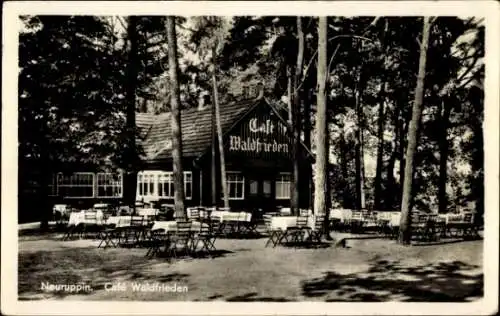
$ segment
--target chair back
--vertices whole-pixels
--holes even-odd
[[[306,217],[312,214],[312,211],[308,209],[299,209],[299,216],[306,216]]]
[[[97,211],[89,210],[84,212],[84,216],[85,220],[95,220],[96,222],[97,218]]]
[[[190,208],[190,214],[189,218],[193,220],[199,220],[200,218],[200,209],[196,207],[192,207],[194,208]]]
[[[307,216],[298,216],[296,222],[298,227],[303,227],[307,226],[308,218]]]
[[[264,222],[267,230],[270,230],[271,229],[271,225],[272,219],[273,216],[269,214],[264,214],[266,215],[263,215]]]
[[[324,214],[317,214],[314,219],[314,230],[317,231],[321,230],[323,228],[324,224],[325,218]]]
[[[354,220],[359,220],[359,221],[363,220],[363,215],[362,211],[357,210],[353,210],[352,213],[351,219]]]
[[[466,223],[471,223],[472,225],[473,221],[473,213],[464,213],[463,216],[463,221]]]
[[[192,222],[188,221],[178,221],[177,224],[177,236],[180,237],[184,238],[189,236],[191,232],[191,230]]]
[[[287,207],[284,207],[280,209],[279,212],[281,216],[286,216],[291,215],[291,208]]]
[[[131,216],[130,225],[135,227],[142,226],[144,222],[144,217],[142,216]]]

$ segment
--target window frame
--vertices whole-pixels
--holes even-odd
[[[278,200],[287,200],[291,199],[290,193],[291,187],[291,172],[280,172],[276,178],[275,183],[275,199]],[[288,184],[288,186],[287,195],[282,195],[283,192],[283,185]],[[288,182],[284,181],[284,176],[288,176]],[[278,185],[281,185],[282,187],[279,188],[282,190],[278,190]]]
[[[245,177],[242,172],[238,171],[227,171],[226,174],[226,184],[228,191],[228,200],[244,200],[245,198]],[[241,192],[241,197],[235,196],[237,197],[231,197],[230,194],[231,190],[230,189],[230,185],[232,184],[236,185],[241,184],[242,191]],[[229,180],[229,176],[230,174],[234,175],[241,176],[241,180]],[[223,192],[221,192],[221,197],[223,200]]]
[[[96,178],[94,172],[74,172],[69,175],[70,182],[69,184],[61,183],[60,179],[64,180],[65,175],[60,171],[57,175],[57,179],[56,183],[57,187],[57,195],[60,195],[61,188],[79,188],[84,187],[91,188],[92,195],[82,196],[78,195],[72,196],[74,195],[63,195],[63,198],[75,199],[76,198],[95,198],[96,194],[95,189],[95,182]],[[74,182],[73,177],[77,177],[82,175],[91,176],[90,184],[84,184],[86,185],[72,183]]]
[[[172,171],[152,170],[144,170],[138,172],[137,188],[136,189],[138,199],[144,198],[149,199],[174,199],[175,190],[173,184],[174,180]],[[185,199],[190,201],[193,197],[193,176],[192,171],[183,171],[183,178],[185,194]],[[165,190],[165,186],[168,186],[168,191],[169,195],[164,195]],[[190,196],[186,195],[188,184],[190,189]],[[187,175],[191,175],[189,181]],[[153,190],[150,190],[152,184]],[[147,194],[143,194],[146,192],[147,190]]]
[[[95,197],[100,198],[123,198],[123,175],[121,172],[117,173],[103,172],[98,172],[95,177],[96,185]],[[117,187],[119,190],[119,195],[99,195],[99,188],[104,188],[105,193],[107,187],[111,187],[113,193]],[[100,184],[99,182],[101,176],[104,176],[104,180],[105,184]],[[108,177],[111,177],[111,184],[107,184]],[[119,178],[116,181],[114,178],[115,176]]]

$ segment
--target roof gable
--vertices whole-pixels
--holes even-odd
[[[210,147],[212,143],[212,107],[207,107],[202,109],[194,108],[185,109],[181,111],[182,148],[182,156],[198,158],[209,152]],[[171,137],[171,117],[170,112],[158,115],[141,115],[137,116],[137,124],[141,132],[144,136],[140,143],[142,146],[146,161],[157,161],[171,158],[171,150],[172,146]],[[270,115],[275,118],[284,129],[284,137],[289,137],[290,127],[282,115],[287,113],[282,113],[264,98],[253,99],[240,101],[220,105],[220,114],[222,130],[226,145],[230,140],[228,136],[236,130],[255,113],[269,110]],[[302,144],[308,155],[312,156],[311,151]]]
[[[194,108],[185,109],[181,111],[182,149],[182,155],[185,157],[198,157],[211,145],[212,137],[212,111],[211,107],[206,107],[202,109]],[[171,116],[169,112],[164,114],[157,115],[153,122],[149,122],[149,128],[145,139],[141,142],[146,160],[161,160],[171,158]],[[224,104],[220,104],[220,109],[221,123],[223,132],[231,128],[235,122],[251,108],[258,103],[258,99],[254,99]],[[145,120],[147,119],[141,118],[141,123],[137,122],[139,129],[143,131],[147,130]],[[143,125],[142,130],[139,126],[139,123]]]

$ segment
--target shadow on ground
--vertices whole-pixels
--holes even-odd
[[[268,302],[287,302],[292,301],[291,299],[280,297],[264,297],[257,295],[259,294],[255,292],[252,292],[241,295],[239,295],[227,298],[226,301],[237,302],[249,302],[253,301]],[[213,296],[212,299],[214,299]]]
[[[302,293],[305,297],[319,299],[331,302],[338,301],[354,301],[375,302],[384,301],[447,302],[462,302],[478,299],[483,296],[483,274],[477,271],[479,267],[458,261],[448,262],[441,262],[430,265],[402,266],[397,261],[377,260],[371,264],[368,270],[360,273],[342,274],[330,271],[325,273],[322,277],[302,282]]]
[[[116,250],[112,252],[94,248],[89,249],[85,248],[77,249],[66,249],[63,256],[60,251],[41,251],[19,255],[18,274],[18,292],[19,300],[25,300],[55,298],[59,299],[69,295],[89,295],[96,291],[104,289],[106,283],[122,281],[137,282],[157,282],[161,283],[176,282],[187,282],[189,274],[169,273],[162,274],[157,271],[150,271],[153,266],[167,262],[163,258],[153,259],[144,258],[144,251],[135,250]],[[55,291],[46,291],[41,288],[42,283],[55,284],[86,284],[92,286],[92,291],[67,292],[63,290]],[[120,251],[130,251],[130,253],[120,253]]]

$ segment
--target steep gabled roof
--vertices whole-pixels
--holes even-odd
[[[141,135],[139,142],[142,146],[146,161],[157,161],[171,158],[171,117],[170,113],[165,113],[157,115],[137,113],[136,117],[137,125]],[[199,157],[206,153],[212,144],[212,111],[211,107],[206,107],[202,109],[194,108],[185,109],[181,111],[182,148],[182,157]],[[282,111],[272,104],[266,98],[256,98],[254,99],[244,100],[220,105],[220,113],[222,132],[226,135],[257,106],[262,103],[267,104],[270,108],[290,131],[291,129],[283,115],[287,115],[287,111]],[[313,157],[311,151],[301,142],[309,156]]]
[[[185,157],[197,157],[204,153],[211,144],[212,130],[212,111],[210,107],[206,107],[202,109],[194,108],[185,109],[181,111],[181,119],[182,141],[183,149],[181,154]],[[141,133],[144,137],[141,143],[145,156],[144,158],[149,161],[163,160],[170,158],[171,144],[171,117],[170,113],[166,113],[154,116],[152,119],[150,114],[143,115],[138,113],[136,117],[138,127]],[[223,133],[229,130],[238,119],[254,106],[261,101],[257,99],[252,99],[220,105],[220,114]]]

